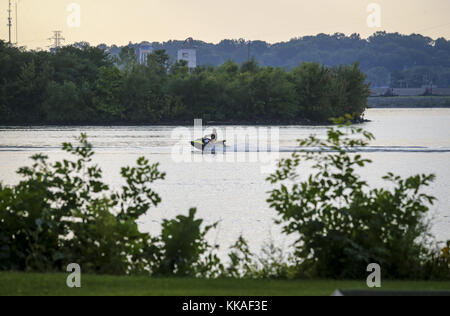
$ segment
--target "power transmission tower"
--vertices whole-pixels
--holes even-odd
[[[53,41],[53,44],[48,47],[50,47],[54,49],[57,49],[61,47],[61,43],[66,39],[61,36],[62,32],[63,31],[54,31],[54,36],[48,39],[49,40]]]
[[[11,0],[9,0],[8,15],[8,23],[7,25],[9,29],[9,44],[11,44],[11,30],[12,24],[11,11],[12,13],[11,8]]]

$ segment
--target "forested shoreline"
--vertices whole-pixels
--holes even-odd
[[[0,42],[0,125],[22,125],[63,124],[67,125],[154,124],[173,124],[191,122],[195,118],[222,123],[280,124],[285,123],[327,123],[331,117],[339,117],[349,113],[361,117],[367,105],[367,99],[370,94],[369,85],[358,64],[329,67],[315,63],[303,63],[289,72],[282,68],[262,67],[254,60],[238,64],[230,60],[217,67],[205,66],[189,69],[185,62],[172,62],[164,50],[158,50],[148,56],[147,65],[138,64],[134,48],[124,47],[117,59],[104,50],[87,44],[63,47],[54,52],[38,51],[29,51]]]

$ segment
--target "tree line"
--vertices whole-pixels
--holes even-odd
[[[290,70],[296,67],[302,62],[317,62],[332,67],[344,64],[351,64],[357,59],[360,63],[362,71],[368,76],[367,81],[375,87],[384,87],[401,88],[406,87],[417,88],[432,83],[440,87],[450,87],[450,41],[444,38],[433,39],[419,34],[406,35],[397,33],[377,32],[367,38],[363,38],[358,34],[346,35],[341,33],[329,34],[321,34],[294,38],[286,42],[270,43],[263,41],[247,41],[243,39],[233,40],[224,40],[216,44],[196,40],[191,45],[197,48],[198,64],[209,66],[219,66],[229,59],[241,64],[248,60],[249,47],[251,55],[263,66],[279,67]],[[177,55],[177,50],[183,47],[184,41],[169,41],[162,43],[152,43],[154,49],[165,49],[174,61]],[[119,56],[122,47],[101,45],[113,55]],[[410,71],[420,74],[414,78],[409,75]],[[140,44],[131,44],[137,49]]]
[[[239,64],[229,60],[217,67],[205,66],[189,69],[184,61],[172,62],[165,50],[157,50],[148,56],[146,65],[138,64],[135,50],[131,47],[123,47],[118,57],[114,57],[102,48],[92,47],[87,43],[63,47],[53,52],[29,51],[0,42],[0,124],[148,124],[188,122],[195,118],[202,118],[209,121],[262,123],[313,122],[328,122],[329,118],[351,113],[361,116],[365,109],[370,91],[364,75],[357,64],[329,67],[316,63],[303,63],[289,71],[278,67],[260,66],[255,59]]]

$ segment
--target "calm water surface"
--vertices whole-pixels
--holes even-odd
[[[188,208],[197,207],[199,216],[208,224],[220,221],[219,229],[208,237],[212,240],[219,242],[224,252],[242,233],[249,241],[254,251],[271,239],[283,247],[290,243],[273,223],[276,214],[266,204],[267,192],[271,187],[264,179],[268,176],[261,171],[266,164],[259,162],[248,162],[248,154],[239,143],[230,152],[208,155],[208,161],[176,163],[171,154],[173,147],[179,141],[172,137],[174,127],[131,127],[32,127],[28,128],[0,127],[0,181],[6,184],[18,183],[19,179],[15,172],[19,167],[30,164],[29,156],[42,151],[54,160],[67,156],[59,149],[62,142],[71,141],[82,132],[86,132],[96,151],[95,161],[103,168],[105,178],[112,188],[120,188],[122,181],[119,175],[120,167],[133,164],[138,157],[145,155],[153,161],[161,163],[161,169],[167,172],[167,179],[154,184],[155,189],[162,197],[163,202],[139,220],[141,230],[158,233],[162,218],[171,218],[179,214],[187,214]],[[432,212],[433,230],[436,237],[442,241],[450,238],[450,109],[373,109],[367,111],[366,116],[371,122],[363,124],[364,128],[375,134],[376,138],[364,152],[365,156],[373,160],[373,164],[360,172],[374,186],[384,185],[381,177],[389,171],[405,176],[421,173],[435,173],[438,180],[427,190],[439,199]],[[296,140],[312,134],[324,135],[327,127],[303,126],[280,126],[280,138],[279,157],[287,157],[296,147]],[[241,157],[244,162],[226,162],[231,154],[235,158]],[[200,155],[192,153],[192,157],[198,159]],[[303,174],[310,171],[304,166]]]

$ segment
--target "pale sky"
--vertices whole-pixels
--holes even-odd
[[[420,33],[434,38],[443,37],[450,38],[450,0],[262,0],[92,0],[12,0],[14,17],[14,3],[18,1],[19,15],[19,45],[31,48],[46,48],[50,43],[47,38],[52,37],[52,30],[62,30],[67,44],[79,41],[87,41],[94,45],[101,43],[123,45],[129,42],[183,40],[189,37],[200,40],[216,43],[223,39],[231,39],[264,40],[272,43],[306,35],[341,32],[347,34],[360,33],[363,38],[379,30],[404,33]],[[381,12],[381,28],[372,28],[367,25],[367,6],[372,3],[380,4]],[[68,15],[67,6],[72,3],[77,3],[81,9],[80,27],[69,27],[67,23]],[[0,0],[0,39],[8,40],[7,22],[7,12],[8,0]],[[13,42],[15,42],[15,28],[13,28]]]

